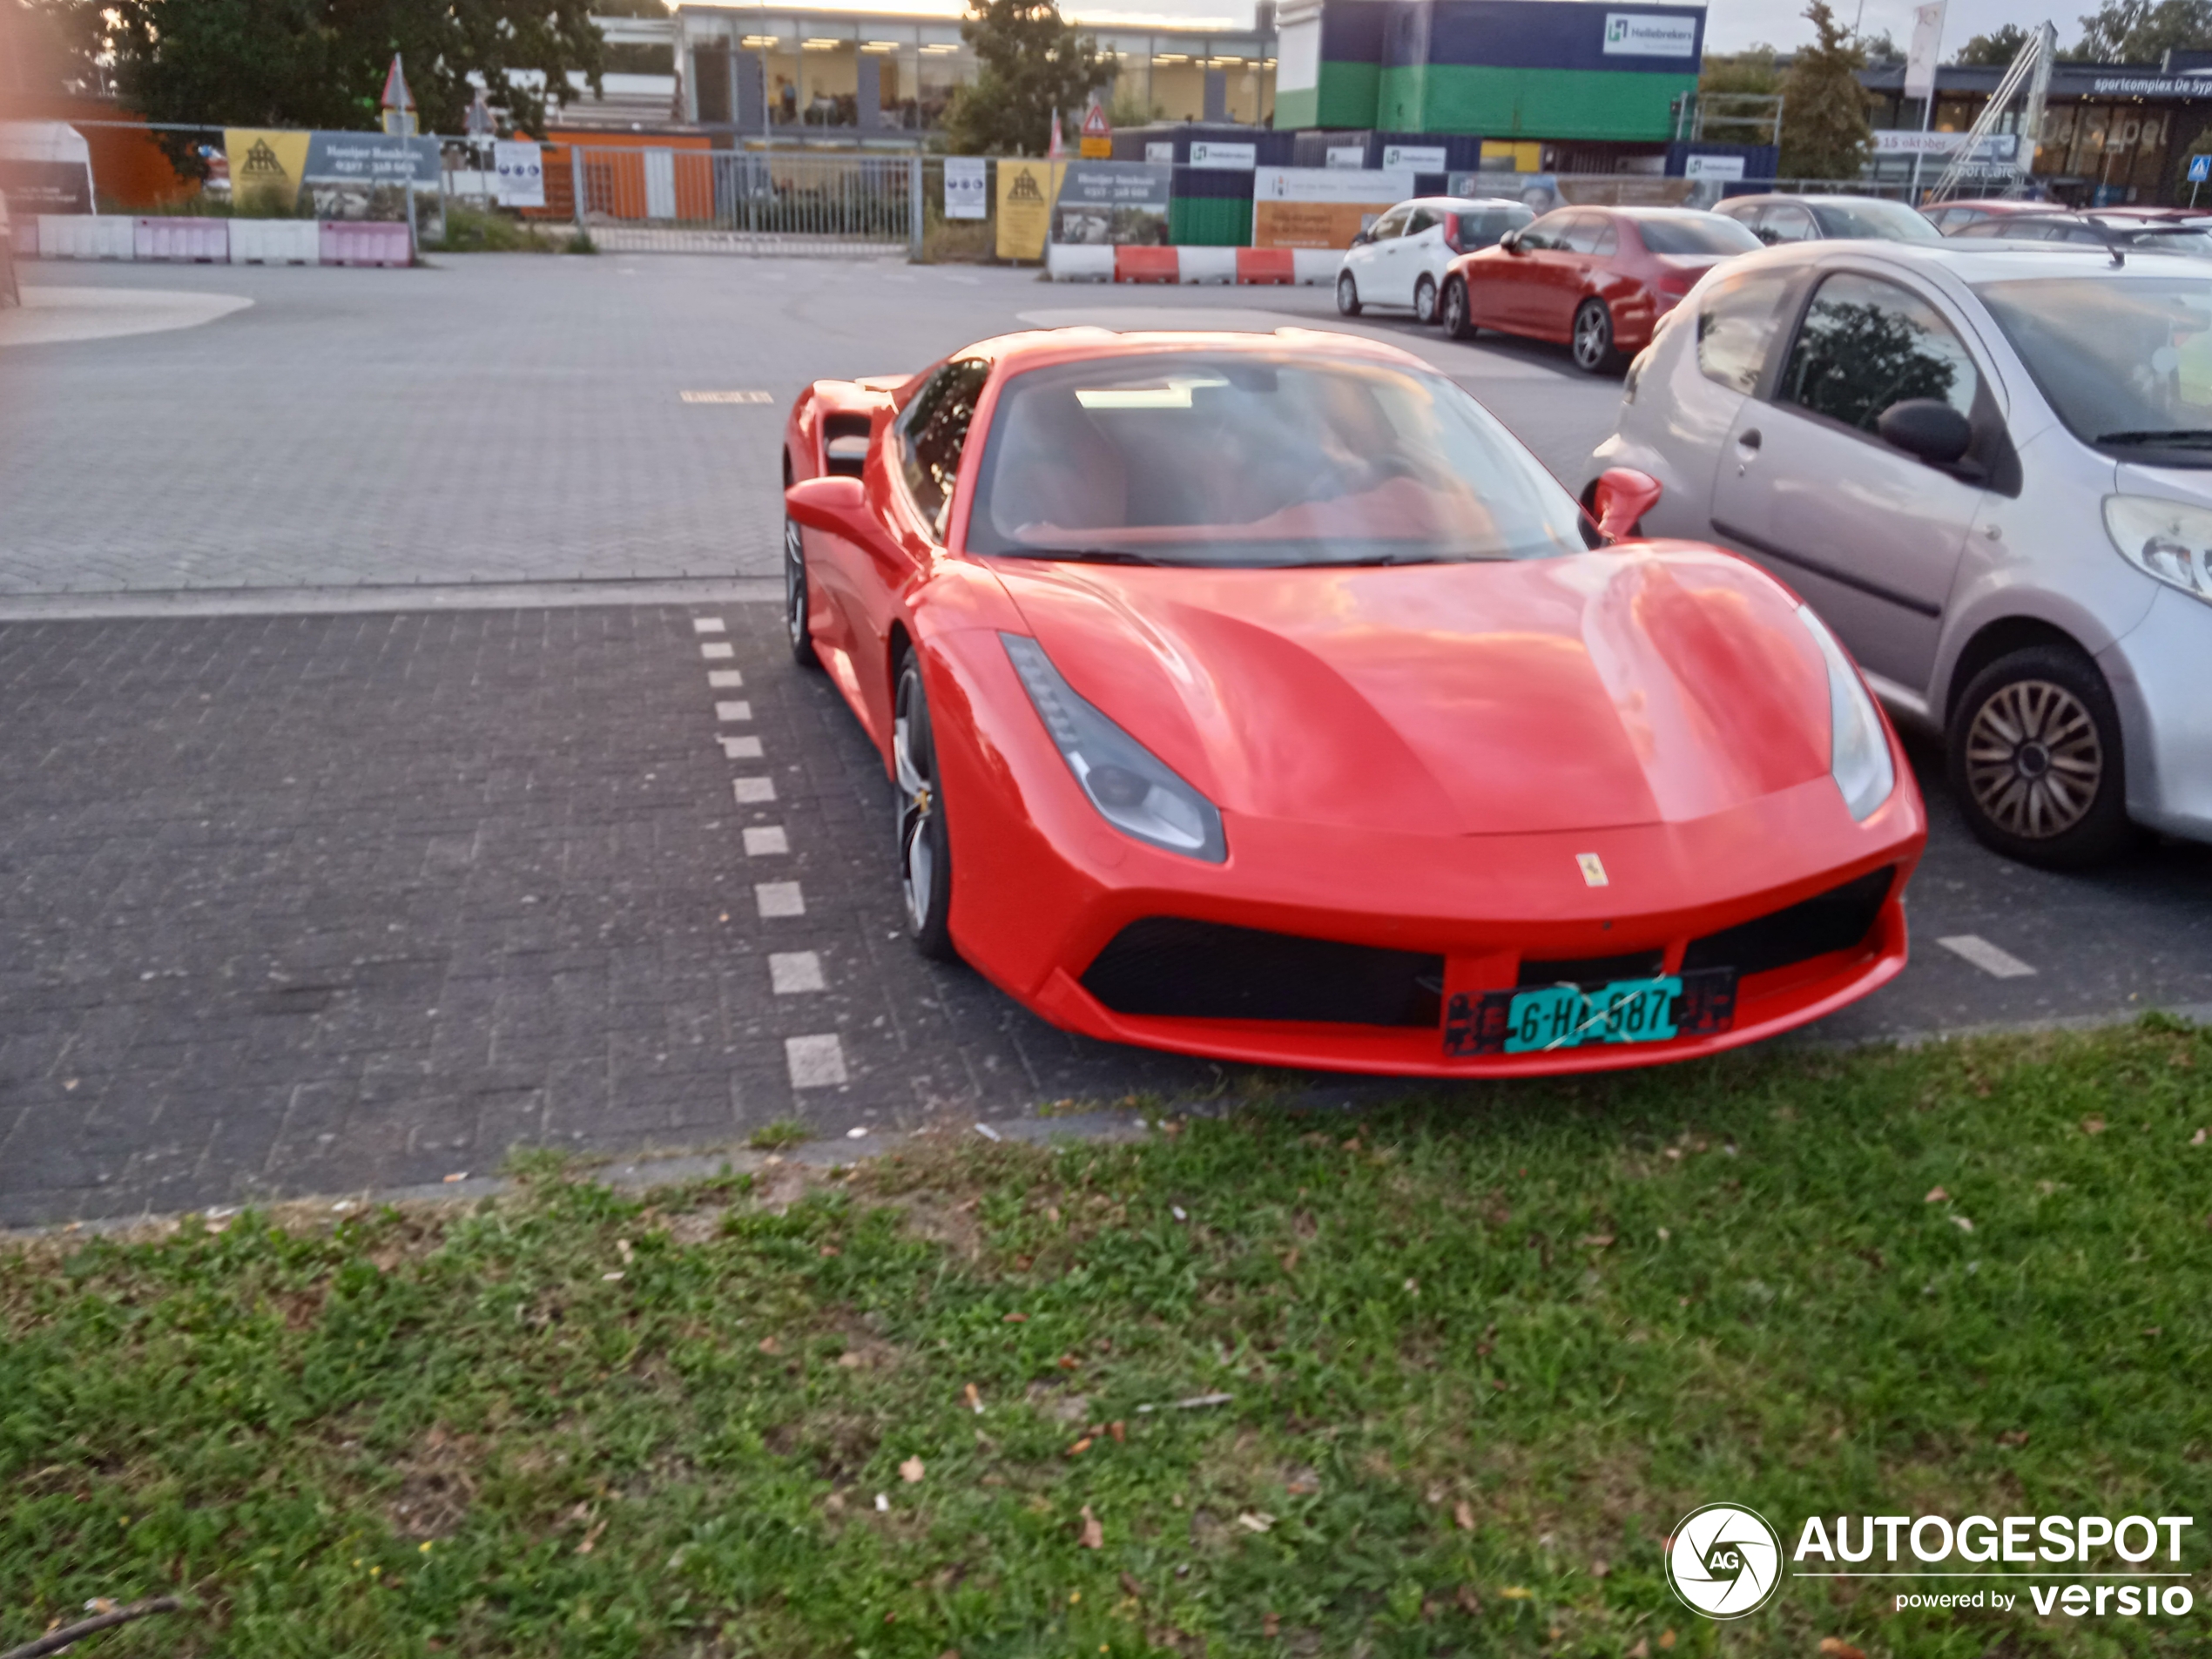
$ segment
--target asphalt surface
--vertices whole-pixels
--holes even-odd
[[[790,666],[770,604],[780,408],[807,377],[907,368],[1006,327],[1125,316],[1338,326],[1325,290],[1056,288],[1018,274],[644,256],[454,260],[430,273],[73,266],[68,281],[244,296],[253,304],[193,327],[0,351],[0,1226],[430,1181],[493,1169],[513,1145],[547,1143],[620,1153],[724,1145],[765,1122],[797,1116],[826,1135],[1223,1088],[1234,1069],[1067,1037],[962,970],[920,963],[900,939],[881,769],[825,679]],[[1916,955],[1899,981],[1805,1034],[1844,1041],[2178,1007],[2212,1014],[2212,853],[2165,843],[2094,877],[2054,877],[1995,860],[1959,831],[1932,752],[1919,757],[1936,831],[1911,900]],[[1618,397],[1543,347],[1459,347],[1390,320],[1362,320],[1460,377],[1571,482]],[[683,391],[766,391],[770,404],[683,401]]]

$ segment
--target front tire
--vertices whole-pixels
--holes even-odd
[[[785,604],[788,643],[794,662],[802,668],[819,669],[820,665],[810,637],[811,601],[808,589],[803,536],[799,526],[786,515],[784,523],[784,556]]]
[[[2100,671],[2084,654],[2071,646],[2047,644],[2014,651],[1982,669],[1959,699],[1949,722],[1947,765],[1952,788],[1969,827],[1981,842],[2005,856],[2048,869],[2080,869],[2107,861],[2125,849],[2134,837],[2126,813],[2121,732],[2114,705]]]
[[[1418,280],[1413,293],[1413,308],[1416,321],[1424,326],[1433,325],[1437,320],[1438,291],[1433,280],[1425,274]]]
[[[934,745],[934,733],[918,658],[910,650],[901,658],[894,696],[893,748],[894,781],[898,792],[896,817],[898,866],[910,943],[924,958],[943,961],[957,958],[948,928],[953,870]]]
[[[1440,320],[1445,334],[1449,338],[1463,341],[1474,339],[1478,330],[1472,322],[1469,297],[1464,279],[1454,276],[1447,280],[1440,300]]]
[[[1356,317],[1361,314],[1362,306],[1358,297],[1355,280],[1350,272],[1342,272],[1338,278],[1336,287],[1336,304],[1340,315]]]
[[[1618,361],[1614,344],[1614,327],[1608,307],[1601,299],[1586,299],[1575,314],[1570,350],[1576,367],[1588,374],[1602,374],[1615,368]]]

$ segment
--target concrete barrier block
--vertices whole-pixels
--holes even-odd
[[[229,260],[229,220],[179,217],[140,217],[134,221],[134,251],[137,260],[222,263]]]
[[[405,266],[412,261],[408,226],[402,222],[318,220],[320,237],[320,262],[325,265]]]
[[[229,253],[233,263],[296,264],[314,265],[321,261],[320,225],[313,220],[259,219],[235,219],[231,222]]]
[[[1236,280],[1239,284],[1288,285],[1296,281],[1293,250],[1271,248],[1244,248],[1236,250]]]
[[[1179,257],[1180,280],[1184,284],[1233,283],[1237,280],[1238,248],[1227,246],[1184,246],[1176,250]]]
[[[43,259],[99,260],[135,260],[135,221],[128,217],[98,215],[38,215],[38,244]]]
[[[1110,281],[1116,279],[1116,249],[1109,246],[1070,245],[1054,244],[1048,246],[1048,273],[1055,281],[1075,280]]]
[[[1293,264],[1296,281],[1301,285],[1333,286],[1342,264],[1344,255],[1342,251],[1330,249],[1293,250]]]
[[[1180,249],[1170,246],[1130,245],[1114,247],[1114,280],[1117,282],[1142,283],[1148,282],[1174,283],[1180,280]]]

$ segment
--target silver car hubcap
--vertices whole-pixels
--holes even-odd
[[[1339,280],[1337,296],[1340,310],[1348,311],[1355,301],[1356,291],[1353,282],[1348,276]]]
[[[1433,320],[1435,311],[1435,293],[1433,286],[1425,281],[1417,287],[1414,297],[1417,319],[1424,324]]]
[[[915,726],[920,685],[911,671],[900,678],[894,716],[894,767],[898,794],[897,826],[900,880],[911,924],[918,930],[927,924],[934,885],[934,849],[929,821],[935,806],[930,757],[925,742],[917,747]]]
[[[2076,826],[2096,800],[2104,759],[2094,720],[2081,702],[2062,686],[2043,680],[2023,680],[2003,686],[1978,710],[1967,734],[1966,777],[1977,806],[2002,831],[2025,840],[2047,840]]]
[[[804,556],[799,525],[786,518],[784,528],[784,543],[787,628],[793,646],[806,644],[808,632]]]
[[[1577,360],[1586,366],[1594,365],[1602,361],[1609,344],[1609,331],[1604,314],[1594,307],[1584,312],[1579,320],[1575,334],[1575,348]]]
[[[1463,325],[1465,312],[1465,300],[1461,291],[1455,287],[1447,291],[1444,299],[1444,325],[1448,329],[1456,330]]]

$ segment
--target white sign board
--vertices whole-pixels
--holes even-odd
[[[1146,141],[1144,161],[1153,165],[1173,165],[1173,141]]]
[[[1684,177],[1689,179],[1740,180],[1745,177],[1745,159],[1740,156],[1706,156],[1692,155],[1686,158]]]
[[[1254,169],[1254,199],[1353,205],[1394,204],[1412,197],[1415,186],[1411,171],[1382,172],[1332,168],[1293,168],[1269,167]]]
[[[1886,157],[1919,156],[1932,158],[1947,158],[1958,152],[1968,135],[1957,132],[1922,132],[1905,130],[1874,132],[1874,153]],[[1984,161],[2008,161],[2013,158],[2018,150],[2018,134],[1994,134],[1986,136],[1977,147],[1974,158]]]
[[[1602,50],[1605,54],[1675,57],[1690,57],[1696,55],[1696,25],[1693,17],[1647,13],[1607,12]]]
[[[1904,85],[1905,97],[1922,101],[1932,97],[1944,24],[1946,0],[1933,0],[1915,9],[1912,40],[1908,54]]]
[[[1443,146],[1406,146],[1385,145],[1381,156],[1381,167],[1385,172],[1406,171],[1418,173],[1434,173],[1446,172],[1447,165],[1447,149]]]
[[[1238,171],[1252,171],[1256,165],[1257,145],[1250,143],[1225,143],[1206,140],[1192,140],[1190,149],[1190,165],[1194,167]]]
[[[1366,151],[1364,145],[1327,146],[1325,152],[1325,167],[1332,169],[1346,169],[1356,170],[1364,168]]]
[[[546,204],[541,147],[536,142],[500,140],[494,143],[496,178],[495,198],[497,206],[503,207],[543,207]]]
[[[947,219],[981,219],[988,218],[987,162],[983,158],[948,157],[944,165],[944,213]]]

